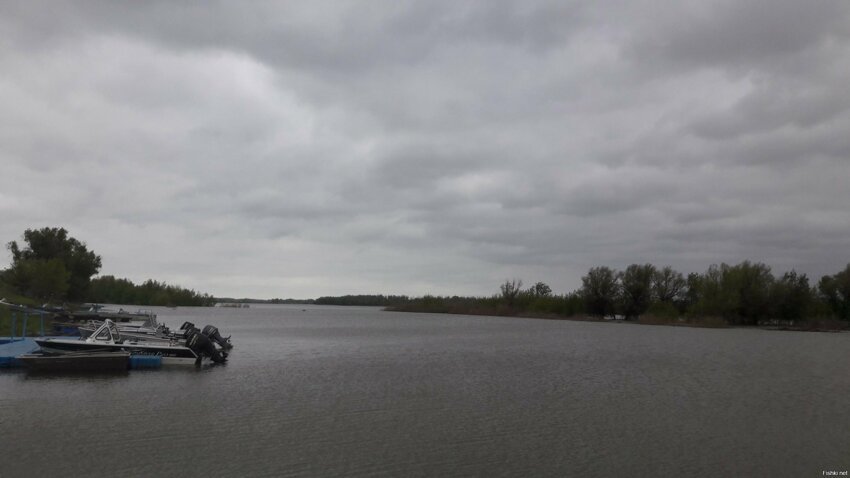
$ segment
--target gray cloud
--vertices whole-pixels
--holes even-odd
[[[577,287],[588,267],[648,261],[701,272],[711,263],[751,259],[816,275],[834,272],[848,260],[849,155],[850,9],[843,0],[812,3],[718,0],[706,2],[386,2],[318,4],[307,2],[208,3],[204,4],[79,2],[44,5],[24,2],[0,4],[0,210],[3,241],[15,239],[27,228],[62,224],[104,257],[104,273],[168,280],[216,294],[270,297],[376,292],[491,294],[506,277],[548,281],[559,293]]]
[[[718,66],[751,68],[770,63],[787,61],[789,57],[823,45],[827,41],[846,39],[850,30],[847,25],[848,5],[840,0],[826,0],[815,6],[794,0],[751,0],[744,2],[721,0],[706,4],[702,2],[682,2],[657,8],[638,21],[644,24],[637,31],[629,50],[640,57],[651,59],[663,58],[697,67]]]

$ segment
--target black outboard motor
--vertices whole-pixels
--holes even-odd
[[[226,361],[226,357],[222,355],[209,338],[202,334],[195,328],[193,328],[187,332],[186,346],[198,354],[200,362],[202,356],[207,356],[211,358],[214,363],[223,363]]]
[[[206,325],[201,333],[220,345],[223,349],[228,350],[234,346],[230,342],[230,337],[224,338],[220,335],[219,330],[215,327],[211,325]]]
[[[175,334],[184,338],[188,338],[192,330],[197,330],[193,323],[186,321],[181,325],[179,329]]]

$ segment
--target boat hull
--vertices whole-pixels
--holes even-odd
[[[84,352],[89,353],[120,352],[126,352],[132,355],[149,355],[162,357],[164,364],[195,364],[199,356],[189,348],[177,345],[146,343],[99,343],[82,340],[72,340],[48,338],[34,340],[44,352],[50,353],[63,354]]]

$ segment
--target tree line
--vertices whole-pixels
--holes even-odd
[[[137,285],[128,279],[107,275],[92,279],[87,301],[101,303],[150,305],[161,306],[211,306],[215,304],[216,300],[212,295],[199,293],[193,290],[180,287],[149,279],[142,283]]]
[[[598,316],[623,315],[625,319],[635,319],[644,314],[666,317],[718,317],[731,324],[754,325],[771,320],[794,322],[815,318],[833,317],[850,322],[850,315],[840,309],[850,296],[850,264],[845,270],[834,275],[823,277],[816,286],[811,286],[807,276],[792,270],[775,277],[770,267],[762,263],[744,261],[735,265],[712,265],[703,273],[691,273],[686,276],[670,267],[657,268],[651,264],[632,264],[623,271],[615,271],[607,267],[593,267],[582,279],[582,287],[578,292],[585,302],[586,313]]]
[[[138,286],[127,279],[118,279],[109,275],[91,279],[99,272],[102,265],[101,257],[88,249],[86,244],[70,236],[66,229],[57,227],[45,227],[40,229],[27,229],[23,235],[23,242],[11,241],[6,245],[12,256],[12,263],[7,269],[0,271],[0,285],[21,296],[42,302],[62,303],[66,302],[99,302],[146,305],[177,305],[190,306],[213,305],[215,301],[211,296],[180,287],[149,279]]]
[[[837,319],[845,323],[850,322],[850,264],[842,271],[823,277],[813,286],[806,275],[792,270],[777,276],[763,263],[744,261],[735,265],[722,264],[710,266],[705,272],[685,275],[668,266],[658,268],[651,264],[633,264],[621,271],[604,266],[590,268],[578,290],[561,295],[555,295],[547,284],[539,282],[525,289],[521,280],[508,280],[501,284],[499,293],[486,297],[448,297],[424,296],[393,306],[392,310],[495,315],[519,315],[572,317],[582,315],[601,318],[643,319],[665,322],[687,322],[741,325],[754,325],[770,323],[796,324]]]

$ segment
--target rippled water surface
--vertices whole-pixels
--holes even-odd
[[[821,471],[850,469],[850,334],[724,330],[383,312],[375,308],[256,306],[250,309],[179,308],[158,310],[160,320],[176,327],[186,319],[200,325],[215,324],[237,345],[226,366],[136,371],[116,376],[33,376],[20,371],[0,371],[0,476],[719,476],[821,476]]]

